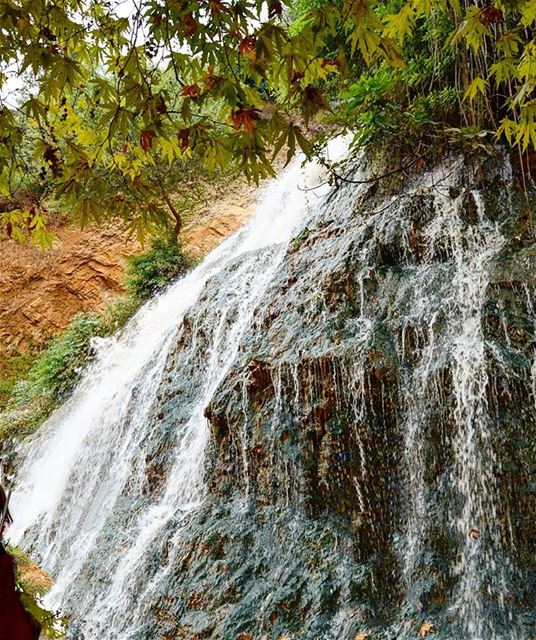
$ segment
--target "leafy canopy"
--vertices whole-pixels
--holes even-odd
[[[428,69],[431,84],[441,78],[446,94],[436,97],[435,114],[451,110],[453,100],[457,101],[458,115],[451,124],[488,129],[525,150],[536,145],[536,45],[534,38],[536,7],[534,0],[388,0],[297,0],[132,0],[127,16],[120,14],[125,3],[114,0],[0,0],[0,197],[0,216],[10,235],[21,236],[25,226],[37,241],[47,241],[46,217],[40,197],[33,203],[13,204],[13,195],[31,183],[37,192],[51,194],[84,223],[110,214],[122,217],[138,232],[162,219],[163,177],[167,169],[195,158],[209,168],[232,167],[254,181],[273,174],[273,156],[286,147],[289,160],[299,147],[307,154],[312,150],[308,126],[318,113],[343,100],[350,121],[362,128],[358,133],[366,144],[367,123],[371,132],[383,118],[388,126],[400,126],[407,114],[423,126],[433,127],[426,108],[414,109],[413,99],[427,100],[425,83],[410,82],[420,56]],[[401,95],[399,110],[394,99],[384,113],[381,96],[396,89]],[[11,93],[12,75],[25,75],[27,90]],[[404,86],[414,92],[410,104],[404,95]],[[417,46],[423,30],[427,34],[424,48]],[[455,62],[440,73],[445,58]],[[366,101],[373,103],[373,110],[362,108]]]

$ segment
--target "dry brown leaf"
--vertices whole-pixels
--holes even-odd
[[[357,633],[355,637],[355,640],[368,640],[369,636],[364,632],[361,631]]]

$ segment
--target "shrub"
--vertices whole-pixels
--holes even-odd
[[[61,400],[72,386],[74,381],[78,378],[82,367],[87,361],[91,348],[90,344],[93,337],[102,335],[102,325],[98,314],[90,313],[82,313],[76,315],[65,329],[64,333],[53,339],[49,346],[35,362],[29,371],[26,380],[16,386],[13,396],[13,400],[16,406],[21,407],[29,403],[34,397],[44,394],[55,401]]]
[[[5,356],[0,364],[0,411],[5,407],[12,395],[15,386],[17,382],[25,377],[35,357],[32,353],[19,353],[9,356]]]
[[[145,253],[130,258],[127,270],[127,286],[128,294],[137,300],[145,300],[156,292],[173,279],[188,270],[193,264],[193,260],[187,255],[176,241],[158,239],[153,242],[151,249]]]

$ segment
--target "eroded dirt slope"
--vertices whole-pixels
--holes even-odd
[[[62,331],[76,312],[100,310],[123,293],[125,258],[142,250],[140,244],[117,225],[104,228],[88,227],[82,230],[65,222],[59,224],[53,229],[59,239],[51,249],[44,251],[28,245],[22,245],[5,237],[0,237],[0,357],[39,348],[52,336]],[[236,183],[222,192],[210,194],[206,204],[200,207],[185,226],[183,241],[187,250],[196,257],[202,257],[245,222],[253,210],[255,192],[243,183]]]

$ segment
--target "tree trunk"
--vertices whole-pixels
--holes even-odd
[[[181,215],[178,210],[174,206],[166,192],[163,191],[163,197],[172,215],[175,222],[173,229],[173,237],[175,241],[178,241],[179,235],[182,228],[182,219]]]

